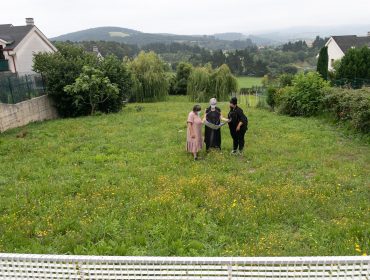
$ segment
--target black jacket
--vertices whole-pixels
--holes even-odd
[[[237,106],[236,108],[232,109],[230,109],[230,111],[228,115],[228,118],[231,119],[231,122],[229,122],[229,127],[234,129],[235,128],[238,126],[239,122],[242,122],[243,124],[241,127],[241,129],[248,129],[248,119],[241,108]]]

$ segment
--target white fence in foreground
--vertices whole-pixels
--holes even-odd
[[[238,258],[228,257],[224,258],[200,257],[124,257],[45,255],[5,254],[0,254],[0,279],[82,279],[86,280],[99,279],[129,279],[174,280],[180,279],[193,280],[270,279],[351,279],[370,280],[370,257],[268,257]]]

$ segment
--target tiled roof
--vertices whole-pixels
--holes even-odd
[[[0,26],[0,39],[9,42],[4,49],[6,50],[10,50],[15,48],[23,39],[30,31],[34,26],[33,25],[19,26],[14,26],[10,24],[3,24],[1,25]]]
[[[345,36],[332,36],[332,37],[344,53],[345,53],[350,49],[353,47],[361,47],[366,46],[370,47],[370,36],[363,37],[359,37],[355,35],[349,35]]]

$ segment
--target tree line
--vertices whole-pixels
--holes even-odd
[[[125,101],[138,102],[150,102],[165,101],[169,94],[179,94],[188,95],[191,100],[201,102],[207,101],[210,97],[217,97],[220,101],[228,99],[230,95],[238,90],[237,81],[226,64],[213,68],[211,64],[196,67],[186,62],[178,63],[175,76],[169,66],[159,55],[152,51],[141,51],[136,57],[120,59],[114,55],[109,55],[102,59],[91,52],[86,52],[82,46],[65,43],[56,43],[59,52],[51,53],[39,53],[34,56],[34,70],[43,75],[49,95],[54,99],[56,107],[62,117],[75,117],[85,115],[92,115],[98,112],[108,113],[120,111]]]
[[[259,48],[251,43],[249,47],[241,46],[235,46],[235,49],[226,51],[220,50],[211,50],[195,45],[174,42],[169,44],[161,43],[153,43],[143,46],[131,45],[122,43],[105,41],[68,42],[66,43],[80,45],[87,51],[92,51],[93,46],[97,46],[103,56],[114,55],[121,59],[125,57],[132,58],[138,55],[140,51],[153,51],[158,54],[169,66],[175,72],[178,64],[183,61],[186,61],[196,67],[210,63],[214,69],[226,64],[234,75],[261,76],[267,75],[275,77],[283,73],[289,73],[294,74],[303,67],[304,70],[309,69],[314,69],[316,65],[316,56],[320,49],[325,43],[325,39],[317,36],[312,45],[312,47],[308,47],[305,41],[290,42],[278,47],[271,47]]]

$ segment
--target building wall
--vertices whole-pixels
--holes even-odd
[[[45,42],[35,31],[31,31],[31,34],[24,39],[24,41],[17,51],[15,56],[15,60],[17,71],[20,75],[25,74],[32,73],[33,59],[34,54],[41,52],[53,52],[49,45],[45,43]]]
[[[344,53],[333,39],[334,38],[330,38],[326,45],[328,48],[328,55],[329,61],[328,66],[328,70],[331,71],[333,70],[333,62],[340,59],[344,56]]]
[[[47,95],[46,95],[15,104],[4,104],[0,103],[0,132],[3,132],[9,129],[26,125],[31,122],[41,121],[45,120],[54,119],[58,117],[57,111],[53,105],[52,99]]]

